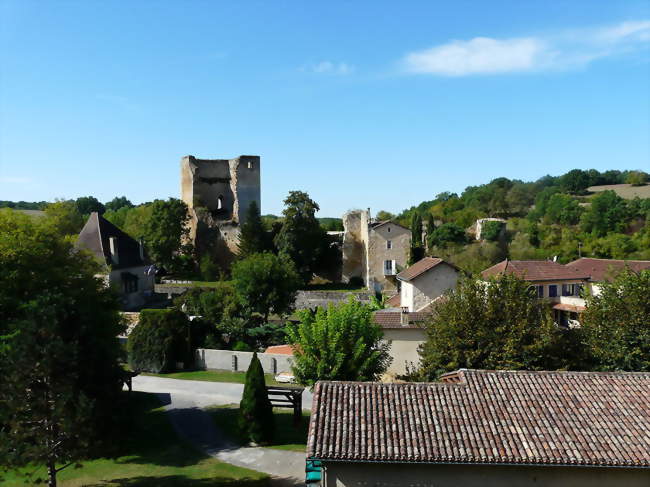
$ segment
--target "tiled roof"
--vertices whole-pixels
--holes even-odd
[[[400,307],[401,303],[401,297],[400,293],[397,293],[386,301],[386,307],[391,308]]]
[[[352,382],[318,382],[315,387],[308,439],[308,456],[325,460],[444,463],[521,464],[612,466],[650,466],[650,373],[541,372],[461,370],[448,376],[448,383],[420,383],[392,384]]]
[[[406,230],[410,231],[410,229],[392,220],[387,220],[385,221],[378,221],[374,222],[370,225],[372,229],[375,229],[384,225],[388,224],[392,224],[396,226],[400,227]]]
[[[592,281],[598,282],[608,280],[610,280],[627,267],[634,272],[639,272],[642,270],[650,270],[650,261],[634,260],[619,260],[607,259],[585,258],[581,258],[565,265],[581,273],[588,275]]]
[[[585,280],[589,277],[587,273],[581,272],[556,262],[543,260],[520,261],[507,259],[483,271],[480,275],[484,278],[494,277],[504,274],[513,274],[527,281],[579,280]]]
[[[406,269],[401,272],[396,276],[398,280],[406,281],[410,281],[414,279],[424,273],[440,264],[446,264],[451,266],[455,268],[455,266],[444,261],[443,259],[431,257],[425,257]]]
[[[408,313],[408,324],[402,324],[402,314],[401,310],[396,310],[392,311],[386,310],[380,310],[373,313],[373,322],[383,328],[421,328],[420,324],[427,319],[430,315],[429,313],[421,312],[414,312]]]
[[[85,249],[94,254],[97,259],[103,263],[111,264],[110,241],[111,236],[117,238],[117,247],[119,264],[111,266],[115,269],[146,265],[146,261],[140,257],[140,245],[137,241],[100,215],[96,212],[92,212],[80,233],[75,244],[75,248]]]
[[[277,345],[273,346],[270,346],[266,348],[265,353],[278,354],[293,355],[293,347],[290,345]]]

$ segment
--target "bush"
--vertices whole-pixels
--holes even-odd
[[[453,223],[446,223],[435,229],[431,236],[431,244],[440,247],[445,247],[450,244],[455,243],[466,243],[467,239],[463,228]]]
[[[626,179],[626,183],[630,184],[634,186],[641,186],[645,185],[648,178],[648,176],[645,172],[639,171],[633,171],[629,173]]]
[[[189,337],[190,323],[185,314],[176,308],[164,310],[142,310],[139,322],[130,335],[128,341],[128,358],[130,367],[135,371],[158,373],[174,370],[176,362],[183,362],[186,368],[193,363],[193,352]]]
[[[271,443],[274,429],[274,418],[271,404],[268,398],[265,382],[264,372],[256,352],[254,353],[249,367],[246,373],[246,381],[242,399],[240,403],[240,429],[250,441],[258,443]]]
[[[497,221],[488,221],[483,224],[481,235],[482,239],[489,241],[496,241],[498,240],[503,228],[503,222]]]

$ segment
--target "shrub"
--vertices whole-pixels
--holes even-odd
[[[433,232],[431,236],[431,244],[435,246],[444,247],[453,243],[465,243],[467,239],[463,228],[453,223],[444,223]]]
[[[193,352],[189,337],[190,323],[185,314],[176,308],[164,310],[142,310],[139,322],[130,335],[128,341],[128,356],[129,364],[133,370],[158,373],[174,370],[176,362],[183,362],[186,367],[193,363]]]
[[[503,228],[503,222],[497,221],[488,221],[483,224],[481,235],[482,239],[489,241],[494,241],[498,240]]]
[[[246,380],[242,399],[240,403],[240,429],[249,440],[258,443],[271,443],[274,429],[274,418],[271,404],[268,398],[263,370],[262,366],[255,351],[252,359],[246,374]]]

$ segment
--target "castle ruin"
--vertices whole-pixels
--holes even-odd
[[[260,185],[260,157],[243,155],[233,159],[199,159],[190,155],[181,158],[181,198],[188,206],[190,217],[190,237],[199,255],[212,253],[221,257],[231,256],[237,252],[241,225],[245,222],[246,212],[253,201],[261,210]]]

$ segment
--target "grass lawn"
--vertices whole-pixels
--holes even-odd
[[[300,425],[296,428],[293,424],[293,411],[290,409],[278,408],[274,408],[275,430],[273,444],[268,446],[270,448],[304,452],[306,449],[306,445],[310,414],[310,411],[303,411],[303,417]],[[239,406],[232,404],[223,406],[215,406],[208,409],[209,414],[212,416],[218,428],[232,441],[243,446],[246,442],[238,426],[239,410]]]
[[[215,382],[245,383],[245,372],[222,371],[214,370],[200,370],[196,371],[186,371],[160,374],[146,373],[141,374],[166,378]],[[265,374],[266,384],[270,386],[291,386],[291,384],[279,383],[274,380],[274,374]]]
[[[130,436],[120,448],[120,456],[114,459],[100,458],[82,462],[83,468],[68,467],[57,475],[60,487],[168,487],[174,486],[205,487],[243,486],[248,487],[265,487],[269,485],[269,479],[265,474],[227,464],[208,457],[177,437],[157,397],[153,394],[135,392],[131,394],[134,421]],[[4,477],[0,482],[3,487],[22,487],[26,485],[33,485],[34,477],[29,483],[25,483],[25,478],[17,475],[15,471],[5,475],[0,472]],[[42,476],[46,475],[46,469],[32,467],[24,470],[30,472],[35,471]]]

